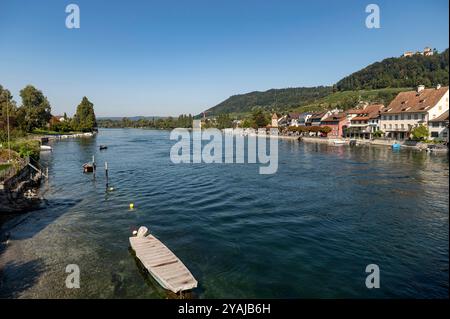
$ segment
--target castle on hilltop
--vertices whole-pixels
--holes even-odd
[[[404,57],[409,57],[415,55],[431,56],[435,53],[434,52],[430,47],[425,47],[423,51],[418,51],[414,53],[413,51],[407,51],[401,56]]]

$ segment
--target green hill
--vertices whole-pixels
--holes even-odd
[[[245,113],[250,112],[255,108],[262,108],[266,110],[285,110],[300,106],[309,104],[330,94],[333,92],[332,87],[319,86],[321,87],[306,87],[277,89],[273,89],[263,92],[256,91],[250,93],[231,96],[231,97],[206,111],[208,116],[212,116],[224,113]]]
[[[413,87],[422,84],[428,87],[438,84],[449,85],[449,50],[447,49],[441,53],[436,53],[432,56],[425,56],[417,54],[410,57],[390,58],[372,64],[363,69],[348,76],[337,82],[336,86],[339,91],[356,90],[365,90],[385,88]]]
[[[337,82],[333,87],[324,86],[305,88],[307,87],[279,89],[273,89],[263,92],[258,91],[232,96],[224,101],[206,111],[208,116],[216,116],[222,113],[227,113],[236,116],[251,112],[254,108],[261,108],[268,111],[277,111],[281,112],[293,110],[304,111],[311,111],[337,107],[345,109],[355,106],[358,101],[377,102],[387,104],[401,91],[409,90],[420,84],[430,87],[438,84],[449,85],[449,50],[447,49],[441,53],[436,53],[432,56],[415,55],[410,57],[390,58],[372,64],[361,70],[351,74]]]

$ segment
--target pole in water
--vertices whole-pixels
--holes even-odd
[[[93,177],[95,180],[96,168],[95,159],[95,155],[93,155],[92,158],[92,165],[93,173]]]
[[[108,164],[109,163],[105,162],[105,168],[106,184],[106,190],[108,191],[109,182],[108,179]]]

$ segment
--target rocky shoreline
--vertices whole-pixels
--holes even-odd
[[[38,195],[40,183],[44,177],[42,173],[35,171],[30,165],[24,165],[16,174],[1,182],[0,185],[0,225],[11,216],[29,211],[38,208],[42,201],[42,198]]]

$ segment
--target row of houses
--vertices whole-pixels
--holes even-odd
[[[327,136],[333,138],[349,137],[354,138],[371,139],[381,132],[386,137],[398,140],[405,140],[410,138],[411,132],[415,127],[422,125],[427,126],[430,133],[429,139],[440,139],[448,141],[449,133],[448,123],[449,103],[449,88],[438,85],[433,88],[426,88],[421,84],[415,91],[400,92],[387,107],[382,104],[367,104],[345,111],[333,110],[316,113],[291,113],[279,118],[275,113],[272,118],[271,127],[294,126],[329,126],[332,130]]]

